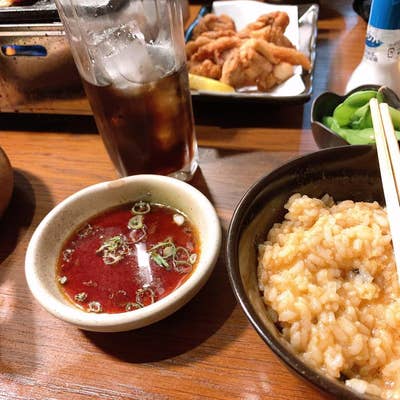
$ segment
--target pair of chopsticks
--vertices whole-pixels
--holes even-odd
[[[391,234],[398,279],[400,284],[400,152],[389,110],[388,104],[384,103],[380,103],[374,98],[370,100],[370,106],[375,136],[379,165],[389,223]]]

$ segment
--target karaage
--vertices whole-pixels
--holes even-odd
[[[301,65],[304,69],[308,70],[312,67],[309,61],[303,54],[292,48],[278,46],[261,39],[248,39],[242,43],[240,47],[230,54],[223,65],[220,80],[225,83],[237,89],[242,87],[251,86],[257,86],[259,91],[267,91],[276,85],[282,83],[293,75],[293,65]]]
[[[186,49],[189,71],[194,74],[216,79],[237,89],[256,85],[259,91],[267,91],[286,80],[294,74],[294,65],[300,65],[308,72],[311,68],[311,62],[306,56],[297,50],[285,35],[285,31],[289,23],[289,17],[286,12],[276,11],[261,16],[254,22],[249,24],[237,33],[233,20],[225,15],[217,16],[210,13],[201,20],[195,30],[194,38],[186,44]]]
[[[192,38],[195,39],[199,36],[205,32],[214,31],[225,31],[229,30],[236,31],[235,23],[228,15],[222,14],[218,16],[211,13],[204,16],[199,22],[196,26],[193,31]]]

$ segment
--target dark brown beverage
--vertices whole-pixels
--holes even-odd
[[[124,81],[126,87],[106,86],[96,86],[84,81],[84,86],[93,111],[97,126],[110,156],[120,175],[125,176],[143,173],[151,173],[167,175],[176,173],[181,179],[190,178],[197,165],[196,147],[190,93],[188,89],[188,79],[186,69],[184,68],[155,82],[140,84]]]

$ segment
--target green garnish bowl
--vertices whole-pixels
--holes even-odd
[[[27,249],[25,261],[25,274],[28,285],[34,297],[42,307],[54,316],[81,329],[100,332],[113,332],[133,330],[152,324],[172,314],[193,298],[210,277],[220,252],[221,240],[221,229],[219,219],[213,206],[206,196],[189,184],[170,177],[155,175],[136,175],[107,182],[103,182],[84,188],[64,200],[51,210],[40,223],[33,234]],[[127,204],[132,204],[138,201],[166,205],[181,212],[189,220],[196,231],[200,250],[196,256],[193,269],[187,279],[170,293],[157,301],[141,308],[118,313],[88,312],[72,303],[60,289],[57,277],[57,265],[63,245],[79,227],[93,217],[113,208]]]
[[[332,115],[336,107],[344,101],[347,97],[356,92],[367,90],[378,90],[380,86],[370,84],[372,85],[363,85],[352,90],[344,95],[340,95],[333,92],[324,92],[314,99],[311,110],[311,127],[314,140],[318,147],[321,149],[340,146],[347,146],[350,144],[338,134],[323,124],[323,118]]]

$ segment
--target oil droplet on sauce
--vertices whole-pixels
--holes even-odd
[[[200,249],[197,233],[187,217],[175,209],[158,204],[138,202],[133,204],[111,209],[89,220],[76,231],[65,243],[60,254],[57,269],[57,281],[60,289],[70,301],[83,310],[96,313],[117,313],[131,311],[144,307],[165,297],[188,279],[196,265]],[[181,216],[176,224],[177,214]]]

